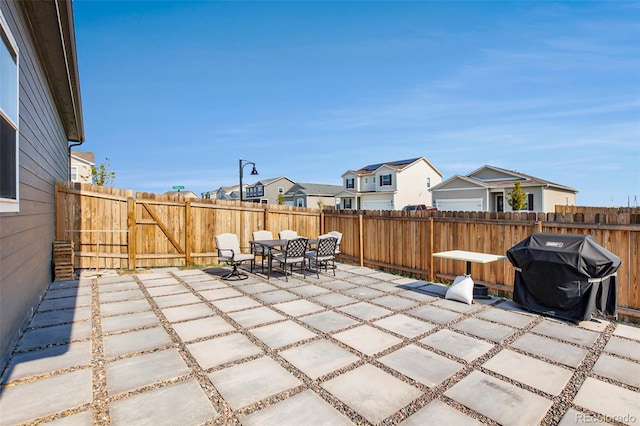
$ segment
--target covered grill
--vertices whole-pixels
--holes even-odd
[[[507,257],[516,269],[515,275],[513,300],[528,310],[573,321],[589,320],[594,314],[602,316],[617,317],[617,301],[616,274],[621,262],[620,258],[602,247],[589,236],[546,233],[534,233],[507,251]]]

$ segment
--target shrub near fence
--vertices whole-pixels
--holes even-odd
[[[640,227],[631,213],[559,213],[423,212],[331,210],[310,209],[232,201],[191,199],[130,191],[59,182],[56,187],[56,239],[73,240],[75,249],[75,267],[86,269],[96,268],[131,269],[145,267],[204,265],[217,262],[214,235],[226,232],[237,233],[242,246],[248,247],[253,230],[266,229],[277,235],[280,230],[291,229],[312,239],[329,230],[342,231],[341,260],[425,279],[443,278],[450,279],[465,272],[466,262],[433,258],[432,253],[459,249],[486,253],[501,254],[534,232],[591,235],[599,244],[619,256],[623,262],[618,271],[619,304],[621,313],[640,317],[640,267],[637,260],[640,256]],[[507,260],[485,264],[472,264],[472,274],[475,280],[488,285],[493,291],[511,293],[515,270]]]

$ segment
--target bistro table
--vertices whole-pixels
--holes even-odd
[[[248,242],[252,246],[259,245],[263,247],[263,254],[266,250],[268,258],[268,270],[267,279],[270,279],[271,274],[272,270],[272,255],[274,251],[278,251],[285,247],[287,243],[288,239],[276,239],[272,240],[253,240]],[[308,243],[309,248],[310,248],[317,243],[318,239],[308,239]]]
[[[466,276],[471,277],[471,263],[478,263],[485,264],[500,260],[507,259],[507,256],[501,255],[489,254],[469,251],[459,250],[455,250],[451,251],[433,253],[433,257],[456,260],[466,261]],[[474,283],[474,294],[481,297],[485,296],[481,293],[486,293],[487,289],[485,285],[479,285]]]
[[[284,239],[275,239],[273,240],[255,240],[249,241],[252,247],[256,245],[263,246],[263,256],[266,250],[268,259],[268,279],[270,279],[272,268],[272,254],[275,249],[277,251],[287,244],[288,240]]]

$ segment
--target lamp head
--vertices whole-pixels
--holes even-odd
[[[251,173],[251,175],[258,175],[258,172],[254,163]]]

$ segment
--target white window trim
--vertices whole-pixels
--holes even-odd
[[[12,199],[0,198],[0,212],[19,212],[20,208],[20,199],[19,160],[20,148],[19,138],[20,130],[19,97],[19,82],[20,56],[18,46],[11,32],[8,24],[1,10],[0,11],[0,37],[2,37],[13,51],[16,58],[16,86],[18,92],[16,98],[16,107],[17,115],[15,121],[15,123],[4,114],[0,108],[0,112],[10,123],[15,124],[16,130],[16,152],[15,159],[16,163],[15,167],[16,173],[16,200]]]

